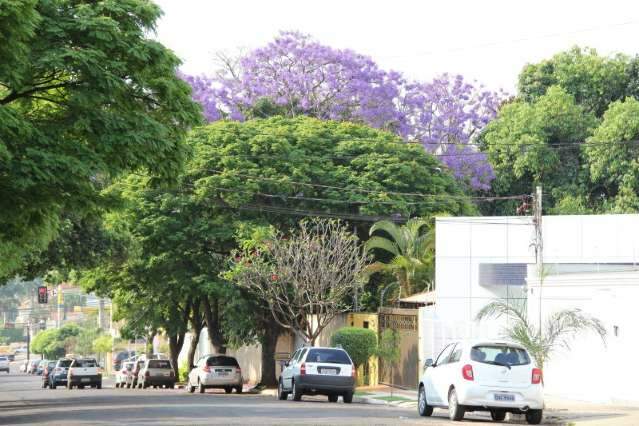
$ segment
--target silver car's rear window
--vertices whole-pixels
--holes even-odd
[[[150,360],[148,366],[149,368],[160,369],[172,369],[170,361],[166,360]]]
[[[489,364],[498,365],[513,366],[530,364],[530,358],[526,350],[516,347],[505,345],[477,345],[472,347],[470,355],[471,360],[478,362]]]
[[[349,364],[350,366],[351,361],[345,351],[337,349],[310,349],[308,354],[306,358],[306,362],[317,363]]]

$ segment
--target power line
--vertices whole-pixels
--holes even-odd
[[[428,194],[422,193],[375,190],[371,190],[359,187],[344,187],[295,181],[290,180],[255,176],[231,170],[210,169],[206,169],[206,171],[220,174],[225,173],[231,173],[238,176],[253,180],[275,182],[281,184],[289,184],[352,192],[359,192],[378,195],[389,195],[408,196],[430,198],[444,198],[464,200],[479,200],[484,201],[521,199],[528,197],[528,194],[523,194],[504,196],[473,196],[442,194]],[[328,199],[319,198],[291,197],[280,194],[258,194],[259,195],[265,195],[271,197],[285,197],[295,199],[306,199],[316,201],[326,201]],[[356,204],[365,204],[369,201],[328,200],[333,201],[346,202]],[[386,202],[370,200],[371,203],[392,204],[396,203],[391,201]],[[408,204],[421,204],[419,203],[405,203]]]

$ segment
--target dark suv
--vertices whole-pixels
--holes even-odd
[[[56,389],[57,386],[67,386],[67,380],[68,370],[73,360],[64,358],[58,360],[49,376],[49,389]]]

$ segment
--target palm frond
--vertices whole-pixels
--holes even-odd
[[[403,240],[403,236],[400,227],[396,224],[390,221],[386,220],[381,221],[377,222],[370,228],[369,235],[372,236],[375,232],[380,231],[386,232],[392,239],[397,245],[401,247],[401,243]]]
[[[519,301],[513,300],[509,301],[497,300],[486,305],[477,313],[476,318],[479,321],[491,318],[498,318],[502,316],[511,316],[516,318],[520,322],[528,326],[526,304]]]
[[[555,313],[548,319],[544,328],[543,338],[546,346],[550,347],[561,346],[570,350],[569,342],[577,333],[585,331],[591,331],[598,335],[602,340],[605,346],[607,332],[602,322],[598,319],[581,311],[580,309],[573,309],[571,310],[563,310]]]
[[[396,244],[392,241],[382,237],[377,236],[373,236],[367,240],[364,246],[365,250],[369,252],[374,249],[380,249],[388,252],[396,256],[400,254],[399,250]]]

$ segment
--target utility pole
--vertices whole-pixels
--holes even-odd
[[[542,293],[543,271],[543,243],[542,220],[543,216],[542,209],[542,188],[540,184],[536,189],[534,200],[534,217],[533,219],[535,227],[535,243],[536,265],[539,282],[539,304],[538,308],[539,314],[539,335],[541,339],[542,321]]]

